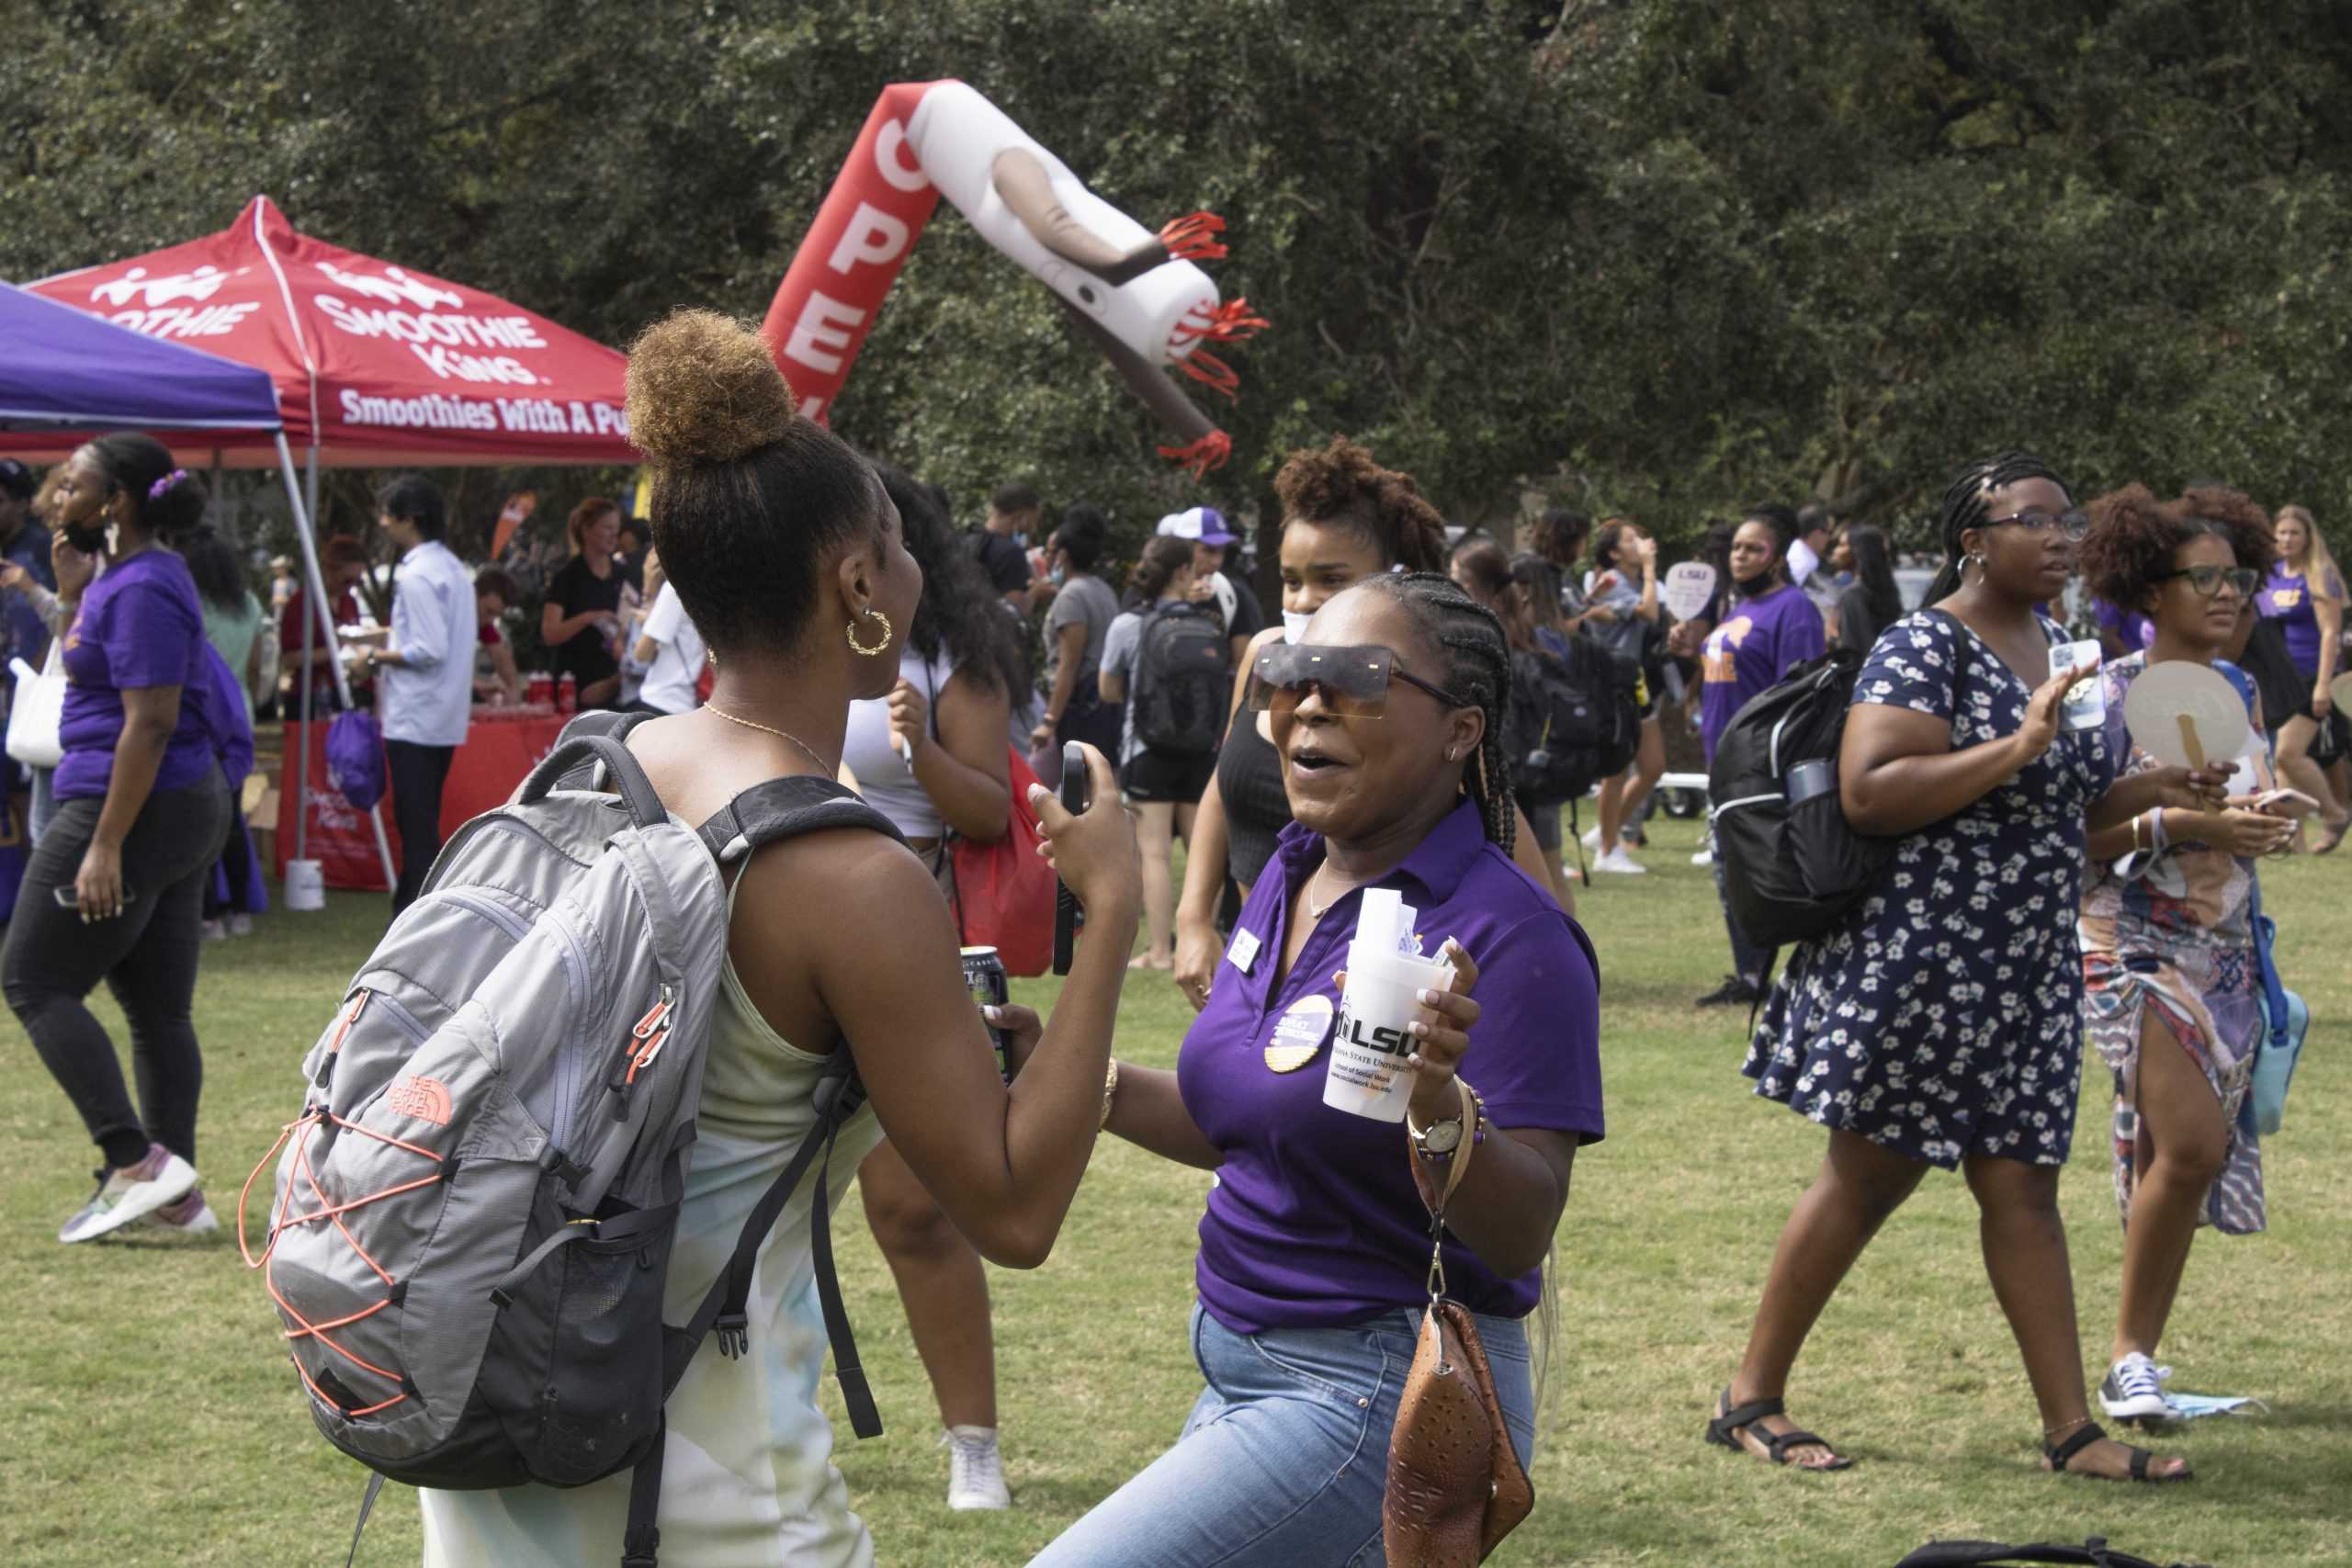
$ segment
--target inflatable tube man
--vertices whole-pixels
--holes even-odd
[[[762,332],[810,418],[825,419],[903,261],[943,194],[993,245],[1052,289],[1080,331],[1109,358],[1125,383],[1177,438],[1159,452],[1200,476],[1225,462],[1231,442],[1163,373],[1170,367],[1232,399],[1238,377],[1204,344],[1242,341],[1268,324],[1241,299],[1224,302],[1198,263],[1226,256],[1221,219],[1196,211],[1154,232],[1094,195],[1058,160],[969,85],[952,80],[886,87],[787,272],[766,316]]]

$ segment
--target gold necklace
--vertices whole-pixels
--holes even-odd
[[[1315,883],[1320,880],[1330,863],[1327,860],[1319,865],[1307,885],[1307,907],[1311,919],[1318,921],[1330,908],[1350,893],[1358,890],[1363,884],[1357,884],[1342,889],[1320,905],[1314,903],[1312,892]]]
[[[706,702],[704,710],[729,722],[781,738],[796,746],[822,770],[828,778],[838,774],[838,767],[827,764],[822,757],[799,739],[784,730],[741,717]]]

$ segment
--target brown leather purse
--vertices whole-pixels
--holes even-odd
[[[1461,1179],[1472,1145],[1465,1139],[1433,1214],[1430,1292],[1414,1359],[1403,1389],[1390,1442],[1383,1514],[1385,1550],[1389,1568],[1466,1568],[1484,1561],[1500,1540],[1532,1511],[1532,1485],[1513,1447],[1472,1314],[1446,1297],[1440,1248],[1444,1204]],[[1475,1128],[1477,1108],[1459,1078],[1466,1126]]]

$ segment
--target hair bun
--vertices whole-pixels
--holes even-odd
[[[671,467],[729,463],[778,440],[798,416],[793,392],[763,341],[749,324],[707,310],[682,309],[642,333],[629,349],[626,398],[631,441],[654,465]]]

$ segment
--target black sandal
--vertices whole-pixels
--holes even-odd
[[[1765,1417],[1785,1414],[1784,1401],[1779,1397],[1758,1399],[1732,1409],[1728,1387],[1721,1397],[1722,1413],[1708,1421],[1704,1436],[1707,1442],[1743,1453],[1752,1453],[1736,1434],[1744,1428],[1764,1444],[1770,1461],[1781,1466],[1791,1463],[1788,1450],[1808,1446],[1820,1447],[1833,1455],[1830,1463],[1798,1466],[1803,1470],[1828,1472],[1850,1468],[1853,1459],[1838,1455],[1832,1445],[1814,1433],[1798,1429],[1778,1434],[1754,1425]]]
[[[2089,1445],[2108,1438],[2105,1430],[2096,1421],[2086,1421],[2064,1441],[2054,1445],[2045,1441],[2042,1447],[2052,1473],[2066,1472],[2070,1460]],[[2152,1473],[2150,1466],[2156,1456],[2149,1450],[2128,1444],[2124,1446],[2130,1456],[2130,1479],[2136,1483],[2161,1483],[2193,1480],[2193,1472],[2186,1467],[2175,1472],[2162,1474]]]

